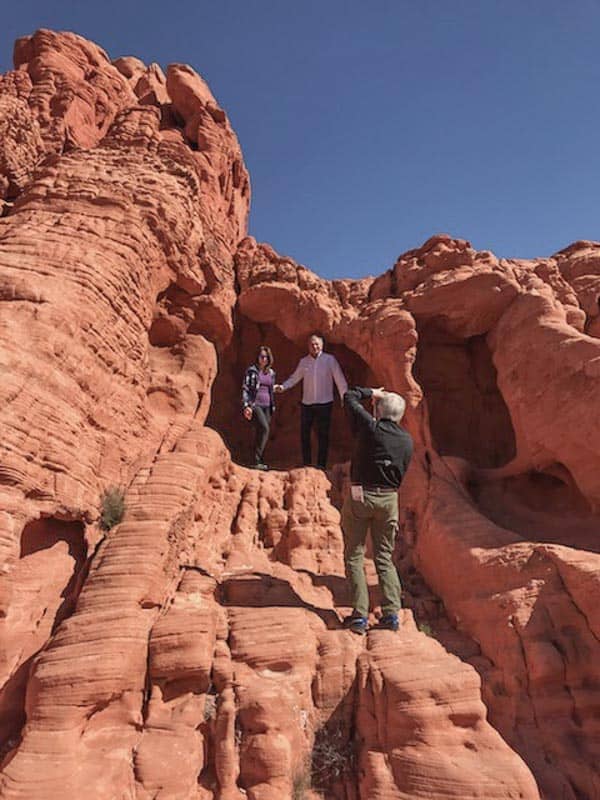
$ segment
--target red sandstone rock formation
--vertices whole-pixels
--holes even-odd
[[[15,70],[0,78],[0,331],[2,440],[0,446],[0,798],[30,800],[71,797],[201,800],[456,798],[577,800],[600,797],[597,719],[600,650],[597,457],[600,435],[593,411],[599,370],[600,243],[578,242],[549,259],[505,261],[448,236],[435,236],[377,279],[328,282],[246,235],[249,183],[237,138],[205,82],[186,65],[147,66],[133,57],[111,62],[98,47],[72,34],[41,31],[16,43]],[[390,386],[408,398],[407,423],[418,445],[402,491],[402,529],[397,552],[407,605],[400,633],[372,632],[363,640],[342,629],[339,619],[348,611],[338,507],[347,472],[349,433],[340,408],[336,409],[330,474],[300,468],[294,392],[281,398],[268,455],[276,470],[261,475],[243,468],[250,433],[238,413],[240,376],[262,340],[274,347],[281,377],[292,369],[313,329],[321,329],[352,382]],[[107,531],[99,526],[100,496],[115,484],[124,488],[127,509],[121,523]]]

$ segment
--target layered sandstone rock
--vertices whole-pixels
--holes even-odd
[[[147,66],[131,56],[111,62],[100,48],[72,34],[40,31],[15,45],[15,70],[0,78],[0,332],[2,441],[0,445],[0,797],[32,800],[71,797],[201,800],[360,798],[599,798],[597,718],[600,651],[597,458],[600,435],[593,411],[597,383],[600,243],[579,242],[546,260],[503,260],[445,235],[435,236],[376,279],[329,282],[247,235],[249,181],[235,133],[205,82],[187,65]],[[298,468],[297,389],[281,397],[267,454],[276,469],[263,475],[243,467],[252,433],[239,414],[239,380],[262,341],[273,346],[281,379],[292,371],[314,329],[322,330],[352,383],[389,386],[408,397],[407,425],[417,442],[413,463],[401,491],[402,520],[397,556],[407,603],[399,633],[373,630],[364,640],[342,629],[341,618],[349,611],[338,505],[347,479],[351,437],[341,407],[335,409],[330,472]],[[108,531],[99,528],[99,497],[110,486],[122,486],[127,507],[122,522]],[[379,602],[372,564],[367,564],[374,610]]]

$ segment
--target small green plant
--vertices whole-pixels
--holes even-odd
[[[101,498],[101,507],[100,526],[102,530],[108,531],[121,522],[125,511],[125,498],[124,491],[119,487],[109,487],[104,492]]]
[[[419,631],[427,635],[428,636],[433,637],[434,635],[433,630],[430,625],[426,622],[419,622],[417,626]]]

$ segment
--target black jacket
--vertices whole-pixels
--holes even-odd
[[[345,404],[352,416],[355,430],[355,438],[351,466],[351,477],[352,483],[366,486],[388,488],[398,488],[408,467],[413,451],[413,442],[410,434],[391,420],[384,418],[377,420],[364,409],[360,401],[371,397],[372,389],[354,387],[347,391],[344,397]]]

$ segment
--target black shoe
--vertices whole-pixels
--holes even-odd
[[[359,635],[365,635],[369,629],[368,618],[362,616],[356,612],[354,612],[349,616],[343,619],[343,626],[353,632]]]

